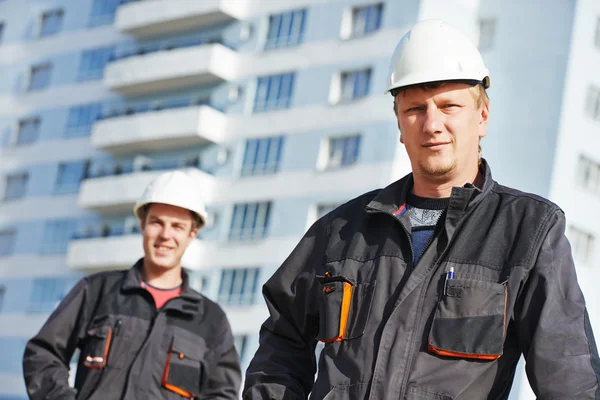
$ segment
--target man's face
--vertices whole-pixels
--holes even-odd
[[[414,172],[431,179],[437,180],[459,175],[477,165],[479,154],[478,148],[480,138],[485,136],[487,128],[488,108],[483,104],[477,107],[469,85],[461,83],[448,83],[442,86],[429,90],[417,87],[408,89],[396,96],[396,107],[398,126],[401,133],[401,141],[405,146]]]
[[[143,244],[145,255],[145,262],[149,263],[155,267],[168,269],[180,266],[181,259],[187,247],[197,235],[198,230],[194,225],[194,221],[189,210],[174,206],[158,203],[150,204],[147,215],[144,221],[141,221],[141,227],[143,238]]]

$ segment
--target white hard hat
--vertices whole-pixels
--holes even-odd
[[[176,206],[187,209],[198,215],[202,222],[201,227],[205,224],[207,216],[205,205],[202,199],[202,195],[199,187],[199,183],[189,174],[182,171],[177,170],[166,172],[158,176],[148,185],[140,198],[136,203],[133,210],[135,215],[141,220],[141,217],[139,213],[142,207],[151,203],[158,203]]]
[[[387,94],[390,90],[423,83],[443,81],[466,81],[481,82],[486,89],[490,84],[489,73],[478,50],[464,34],[440,20],[426,20],[418,23],[400,40],[392,56],[389,73]]]

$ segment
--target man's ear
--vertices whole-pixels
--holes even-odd
[[[143,233],[143,231],[145,227],[145,220],[140,220],[140,229]]]
[[[195,224],[194,223],[192,230],[191,228],[190,234],[189,234],[191,239],[193,239],[197,237],[198,236],[199,228],[195,226]]]
[[[481,108],[479,115],[480,116],[479,127],[479,137],[482,138],[486,136],[487,132],[488,123],[489,115],[489,106],[488,106],[484,104]]]

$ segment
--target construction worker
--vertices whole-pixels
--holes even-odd
[[[577,282],[570,247],[565,235],[565,217],[560,208],[544,198],[499,185],[492,178],[490,166],[480,155],[479,142],[486,134],[489,112],[488,88],[491,80],[478,51],[463,34],[441,21],[430,20],[417,23],[401,40],[392,56],[388,90],[392,95],[401,139],[410,159],[412,173],[386,187],[355,198],[316,221],[277,272],[264,285],[263,292],[270,314],[260,330],[260,345],[246,373],[243,399],[306,399],[310,394],[313,399],[449,400],[508,399],[519,356],[524,355],[529,382],[538,399],[600,399],[600,363],[583,296]],[[316,342],[325,343],[318,362],[318,375],[314,383]]]
[[[134,213],[139,218],[143,239],[144,257],[128,270],[103,272],[83,278],[64,299],[39,332],[26,346],[23,365],[27,391],[31,399],[104,399],[178,399],[185,398],[208,399],[238,399],[241,376],[239,361],[228,320],[220,307],[190,287],[188,277],[181,267],[181,259],[188,245],[195,239],[207,216],[198,183],[187,172],[175,171],[161,174],[147,188],[135,206]],[[74,388],[68,387],[69,363],[76,349],[80,350]]]

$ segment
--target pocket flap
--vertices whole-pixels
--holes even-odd
[[[186,358],[198,361],[202,360],[205,352],[204,347],[199,343],[195,343],[186,338],[183,338],[179,336],[174,336],[172,342],[172,352],[177,355],[180,360]]]
[[[109,326],[100,326],[91,328],[87,331],[87,335],[91,337],[101,338],[103,339],[108,338],[111,331],[111,327]]]

